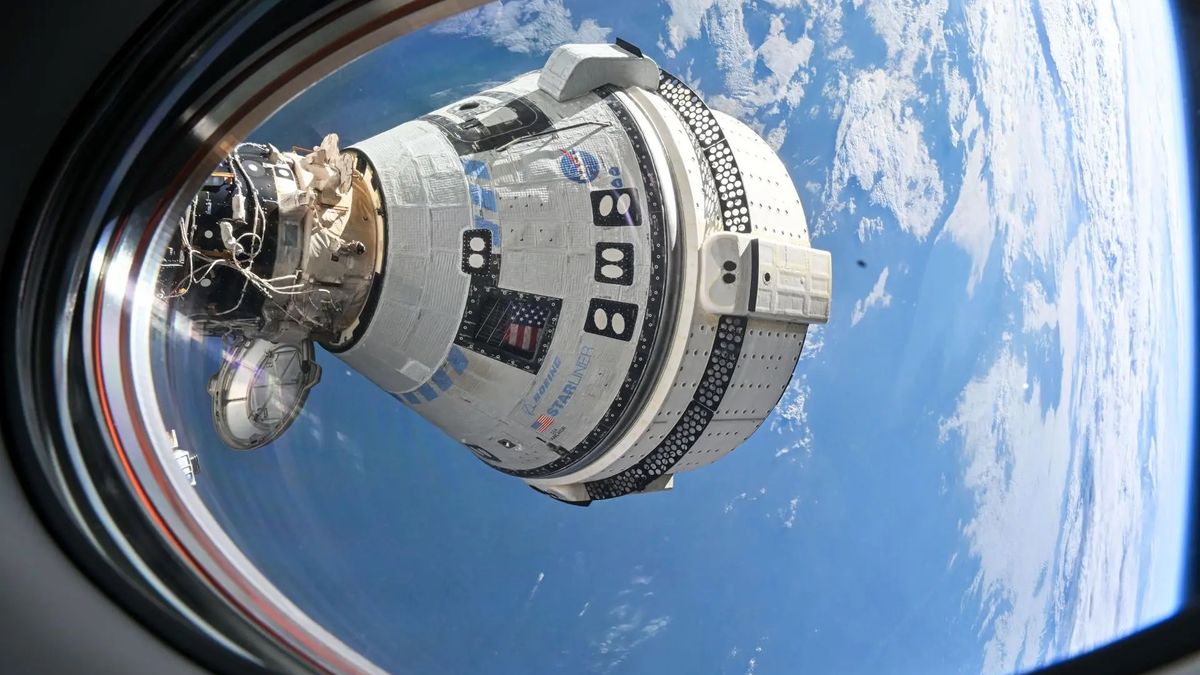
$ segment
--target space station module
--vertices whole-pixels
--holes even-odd
[[[199,334],[224,337],[226,353],[220,371],[209,380],[213,421],[223,442],[235,449],[259,448],[284,434],[321,378],[314,342],[463,444],[487,465],[561,501],[577,504],[673,487],[674,475],[713,463],[748,439],[781,399],[793,375],[809,326],[828,321],[832,286],[830,254],[812,247],[801,202],[783,162],[748,125],[708,107],[693,90],[629,43],[563,45],[552,53],[544,67],[341,149],[332,134],[310,152],[244,142],[214,171],[182,218],[160,279],[160,294]]]

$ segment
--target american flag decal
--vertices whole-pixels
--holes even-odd
[[[475,274],[472,281],[467,303],[455,342],[476,352],[536,375],[552,342],[562,299],[508,290],[486,285],[495,281],[491,276]],[[467,241],[464,248],[471,251],[471,241]]]
[[[502,336],[502,342],[509,347],[521,352],[532,353],[536,351],[541,331],[547,317],[547,310],[534,304],[517,302],[512,305],[511,312],[505,321]]]
[[[548,430],[553,423],[554,418],[544,414],[534,420],[533,428],[540,432],[544,432]]]

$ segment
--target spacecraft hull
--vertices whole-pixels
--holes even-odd
[[[628,44],[564,46],[554,52],[543,69],[445,106],[339,151],[332,135],[309,154],[244,143],[181,223],[180,256],[164,296],[182,298],[195,283],[205,288],[178,302],[210,334],[234,339],[234,349],[287,374],[287,386],[268,388],[257,371],[225,366],[210,384],[215,422],[230,446],[251,450],[278,437],[295,418],[321,371],[312,361],[313,340],[473,451],[482,461],[561,501],[576,503],[672,488],[675,474],[709,464],[743,443],[765,420],[788,387],[810,325],[827,321],[832,280],[829,253],[811,248],[803,207],[785,167],[770,146],[743,122],[709,109],[692,90]],[[243,159],[253,155],[255,168],[294,188],[263,194]],[[275,251],[273,277],[255,272],[259,250]],[[213,285],[194,270],[216,271],[242,284]]]
[[[663,72],[654,89],[603,84],[559,101],[537,72],[487,90],[355,145],[379,172],[387,213],[390,269],[371,325],[343,359],[475,452],[483,461],[563,500],[581,502],[669,485],[661,477],[711,463],[742,443],[760,426],[787,388],[810,324],[828,315],[828,266],[817,270],[824,307],[801,305],[796,317],[754,311],[760,250],[811,251],[802,205],[783,164],[763,140],[739,120],[709,110],[682,82]]]
[[[371,323],[356,344],[338,356],[465,444],[495,468],[518,475],[551,475],[610,445],[660,371],[661,346],[675,325],[672,299],[679,295],[680,254],[675,221],[668,223],[663,202],[675,200],[664,156],[656,162],[649,149],[662,144],[646,138],[634,119],[628,97],[615,90],[586,93],[562,104],[538,88],[535,72],[450,105],[353,146],[374,165],[383,188],[389,232],[388,269]],[[478,133],[461,127],[477,119],[500,122]]]

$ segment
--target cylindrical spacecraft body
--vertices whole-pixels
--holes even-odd
[[[575,503],[670,487],[673,474],[710,463],[744,442],[763,422],[789,385],[809,325],[827,319],[831,279],[828,253],[811,249],[803,208],[787,171],[773,150],[746,124],[709,109],[686,85],[627,47],[570,44],[556,51],[544,69],[456,102],[352,146],[366,160],[381,190],[386,227],[384,264],[353,340],[336,348],[340,358],[475,452],[483,461],[559,499]]]

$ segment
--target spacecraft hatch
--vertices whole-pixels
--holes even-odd
[[[183,215],[160,272],[158,294],[200,334],[224,339],[223,364],[209,382],[213,423],[231,449],[256,449],[287,432],[320,377],[313,346],[318,344],[459,441],[487,464],[559,500],[576,504],[672,487],[675,474],[710,464],[738,446],[760,426],[787,388],[810,325],[827,321],[832,288],[831,256],[811,247],[802,204],[784,165],[764,140],[742,122],[709,108],[689,87],[627,43],[560,46],[540,70],[463,99],[343,149],[334,134],[309,151],[244,142],[214,170]]]

